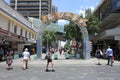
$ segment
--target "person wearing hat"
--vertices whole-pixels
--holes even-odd
[[[22,52],[23,58],[23,65],[24,63],[23,67],[24,71],[26,69],[28,69],[28,60],[31,60],[30,55],[30,53],[29,53],[27,48],[26,47],[23,53]]]

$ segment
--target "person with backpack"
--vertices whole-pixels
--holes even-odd
[[[98,65],[101,65],[100,60],[100,59],[103,54],[99,47],[98,46],[96,52],[96,56],[98,59]]]
[[[48,68],[50,62],[52,66],[52,71],[56,71],[54,69],[54,64],[52,59],[52,55],[51,51],[49,51],[45,58],[47,59],[46,70],[47,73],[49,71]]]

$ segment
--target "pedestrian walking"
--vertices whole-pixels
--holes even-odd
[[[103,59],[106,59],[107,58],[106,51],[105,49],[102,50],[103,54]]]
[[[10,49],[8,49],[6,55],[6,63],[8,66],[8,70],[13,69],[13,67],[11,67],[11,66],[13,62],[13,51]]]
[[[3,61],[4,53],[4,51],[2,47],[0,49],[0,61]]]
[[[24,71],[26,69],[28,69],[28,60],[31,60],[30,55],[30,53],[29,53],[27,48],[26,47],[23,53],[22,52],[23,58],[23,67]]]
[[[59,52],[61,56],[62,53],[62,47],[60,47]]]
[[[110,62],[112,67],[113,65],[113,60],[112,62],[113,55],[113,51],[110,47],[109,45],[108,48],[106,51],[106,53],[108,57],[108,61],[107,65],[109,65]]]
[[[99,47],[98,46],[96,52],[96,56],[98,59],[98,65],[101,65],[100,58],[101,60],[101,57],[103,54]]]
[[[52,71],[56,71],[54,69],[54,64],[52,58],[52,52],[51,54],[50,50],[46,56],[47,61],[46,68],[46,72],[47,72],[50,70],[48,69],[49,63],[51,63],[52,69]]]

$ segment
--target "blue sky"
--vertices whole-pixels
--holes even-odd
[[[4,0],[8,3],[11,1],[9,0]]]
[[[100,1],[101,0],[52,0],[53,4],[54,5],[58,6],[58,11],[61,12],[71,12],[77,14],[78,14],[82,11],[88,8],[93,8],[91,9],[95,8]]]
[[[101,0],[52,0],[52,5],[54,5],[58,7],[58,11],[61,12],[71,12],[75,14],[82,14],[80,13],[84,14],[85,10],[85,9],[90,8],[92,8],[94,10],[96,6],[97,6],[100,1]],[[64,21],[60,20],[59,22],[60,24],[65,23]],[[6,0],[4,1],[8,2],[11,0]],[[67,21],[66,23],[68,23]]]
[[[94,10],[96,6],[97,6],[100,1],[101,0],[52,0],[52,4],[58,7],[58,11],[61,12],[71,12],[75,14],[83,14],[84,16],[85,10],[85,9],[90,8],[93,10]],[[60,20],[59,19],[59,24],[65,24],[70,23],[68,21]]]

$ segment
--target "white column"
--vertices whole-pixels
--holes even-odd
[[[41,19],[41,0],[39,0],[39,19]]]
[[[15,9],[17,12],[17,0],[15,0]]]

